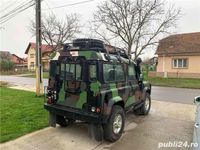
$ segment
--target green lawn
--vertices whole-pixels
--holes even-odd
[[[200,79],[196,79],[182,78],[168,78],[152,77],[145,77],[145,80],[149,81],[152,85],[159,86],[175,87],[185,88],[189,88],[200,89]]]
[[[37,97],[36,98],[35,93],[26,91],[12,89],[4,87],[0,87],[0,143],[8,141],[36,130],[41,129],[48,126],[48,114],[43,107],[43,98],[41,97]]]

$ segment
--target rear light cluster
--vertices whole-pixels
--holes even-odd
[[[51,91],[49,90],[46,97],[47,99],[47,103],[50,104],[54,104],[56,100],[55,96],[55,92],[53,91]]]
[[[50,96],[49,96],[47,100],[48,105],[49,104],[53,104],[55,102],[53,98]]]
[[[91,107],[91,111],[93,112],[100,113],[101,111],[101,109],[97,107],[98,108],[94,107]]]

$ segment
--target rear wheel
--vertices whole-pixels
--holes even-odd
[[[134,111],[136,115],[148,115],[149,112],[151,107],[151,98],[149,93],[146,93],[145,95],[145,99],[141,107],[140,107],[135,110]]]
[[[61,127],[65,127],[70,125],[71,124],[75,122],[75,120],[71,119],[69,119],[63,116],[57,115],[56,118],[56,123],[60,125]]]
[[[104,136],[106,140],[113,142],[118,140],[121,136],[124,129],[125,121],[125,116],[124,111],[122,107],[117,105],[114,105],[112,109],[111,115],[110,116],[108,120],[108,123],[103,125],[104,129]]]

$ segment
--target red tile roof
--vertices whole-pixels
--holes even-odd
[[[163,54],[189,54],[194,55],[198,53],[199,55],[200,53],[200,32],[196,32],[194,33],[178,34],[169,36],[159,41],[159,44],[157,49],[156,54],[160,55]]]
[[[11,59],[13,63],[18,64],[26,64],[27,62],[25,59],[20,57],[15,54],[12,54],[12,58]]]
[[[44,44],[42,44],[41,47],[42,53],[48,52],[52,52],[53,50],[51,49],[53,48],[48,45]],[[25,54],[27,54],[30,48],[36,49],[36,43],[30,42],[26,49]]]

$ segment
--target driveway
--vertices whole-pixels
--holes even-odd
[[[13,150],[42,150],[46,149],[51,150],[91,150],[103,150],[107,149],[114,150],[128,150],[132,149],[137,150],[154,150],[158,149],[159,142],[180,141],[191,143],[192,138],[192,134],[193,130],[195,107],[194,105],[171,103],[172,102],[152,101],[152,108],[150,114],[147,116],[136,116],[130,111],[127,115],[125,131],[121,139],[115,143],[101,142],[97,142],[89,138],[87,132],[87,126],[80,122],[73,125],[69,127],[63,128],[59,127],[55,128],[46,128],[42,130],[32,133],[17,139],[0,145],[0,149]],[[182,150],[189,148],[178,148]]]

